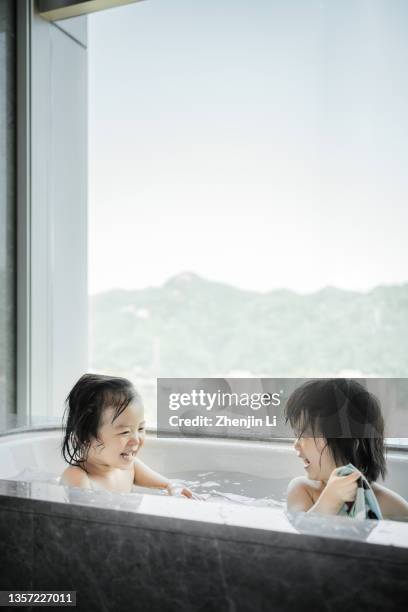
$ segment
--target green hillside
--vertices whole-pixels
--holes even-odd
[[[117,290],[93,296],[91,300],[91,345],[92,367],[97,370],[150,378],[160,376],[185,377],[226,375],[237,372],[248,375],[308,377],[329,375],[347,371],[368,375],[408,377],[408,285],[379,287],[365,293],[326,288],[313,294],[302,295],[286,290],[275,290],[265,294],[247,291],[207,280],[190,273],[184,273],[170,280],[162,286],[134,291]]]

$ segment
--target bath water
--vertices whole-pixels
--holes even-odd
[[[194,493],[199,495],[201,499],[211,502],[225,501],[227,503],[284,508],[286,501],[287,478],[277,479],[264,478],[237,471],[209,471],[195,470],[169,473],[165,475],[176,484],[187,486]],[[31,482],[47,482],[53,484],[59,484],[59,475],[33,468],[27,468],[12,478],[15,480]],[[168,495],[164,491],[144,488],[135,486],[135,492]]]
[[[167,477],[180,484],[184,483],[187,487],[207,501],[219,502],[223,499],[230,502],[248,505],[279,507],[284,507],[286,503],[286,492],[288,484],[287,478],[277,479],[268,479],[241,472],[229,471],[200,471],[187,471],[172,473],[166,473]]]

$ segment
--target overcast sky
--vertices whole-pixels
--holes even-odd
[[[208,278],[259,291],[283,287],[306,293],[328,285],[365,291],[375,285],[407,282],[408,172],[408,78],[408,2],[401,0],[149,0],[94,14],[89,19],[89,108],[90,232],[89,273],[91,293],[118,287],[133,289],[160,284],[168,278],[188,269]]]

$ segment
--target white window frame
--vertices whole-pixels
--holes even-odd
[[[17,185],[17,427],[60,423],[64,399],[76,377],[88,368],[87,226],[87,164],[86,119],[87,115],[86,48],[68,29],[41,19],[33,0],[18,0],[17,9]],[[60,115],[64,111],[75,132],[71,140]],[[69,94],[65,109],[60,110],[60,101],[64,105],[65,93]],[[66,57],[68,66],[66,74],[60,68]],[[74,79],[79,65],[78,85]],[[64,141],[60,134],[68,135]],[[73,111],[72,100],[77,104]],[[81,137],[75,142],[78,133]]]

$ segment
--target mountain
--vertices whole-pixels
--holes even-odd
[[[225,376],[235,372],[274,377],[284,376],[303,377],[332,375],[342,372],[389,377],[408,377],[408,284],[397,286],[381,286],[365,293],[353,292],[329,287],[312,294],[302,295],[286,290],[276,290],[262,294],[207,280],[191,273],[183,273],[169,280],[162,286],[133,291],[115,290],[91,296],[91,366],[99,371],[149,378],[160,376],[177,377]]]

